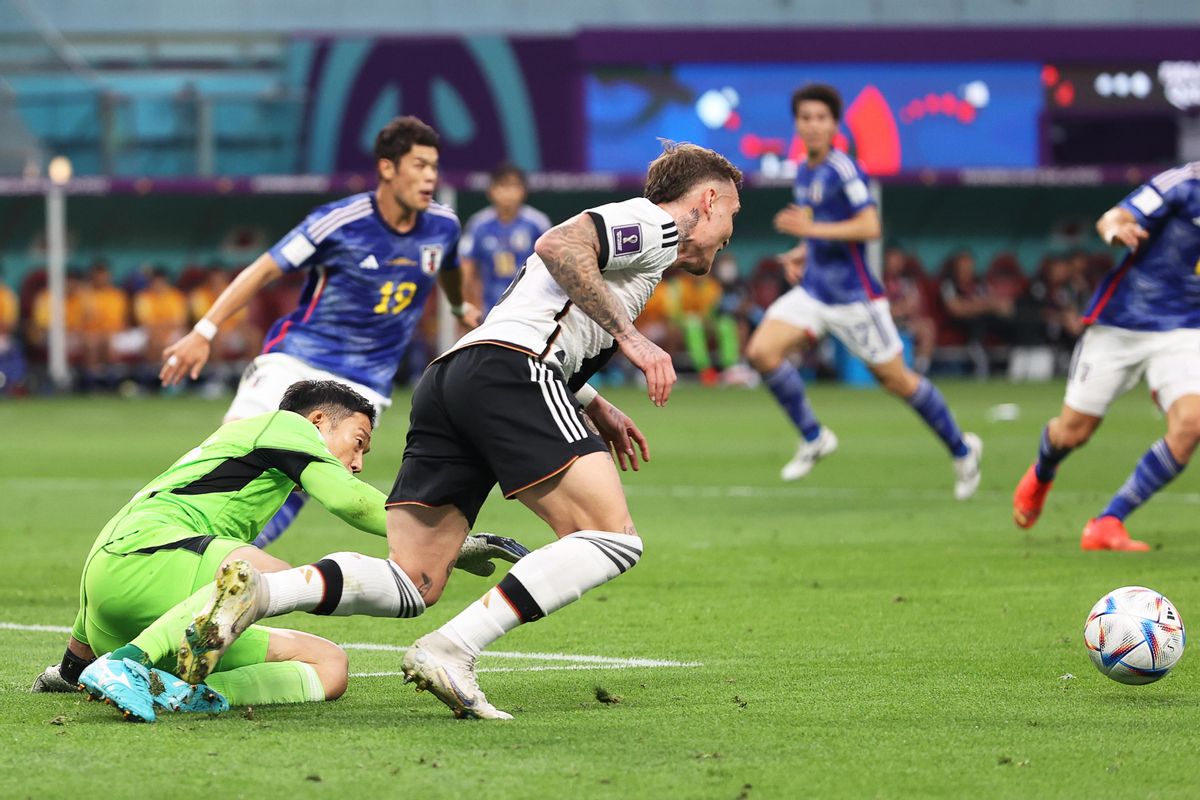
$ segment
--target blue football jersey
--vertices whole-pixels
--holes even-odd
[[[884,297],[885,293],[878,277],[867,267],[865,243],[807,238],[808,259],[801,285],[814,298],[828,304],[843,304]],[[797,205],[810,208],[815,222],[841,222],[852,218],[865,208],[875,205],[867,186],[867,175],[852,158],[838,150],[831,150],[825,159],[812,168],[805,162],[799,163],[794,186],[794,200]]]
[[[1140,331],[1159,331],[1200,327],[1200,162],[1194,162],[1160,174],[1134,191],[1120,203],[1150,235],[1099,282],[1083,321]]]
[[[364,385],[386,397],[390,395],[394,376],[423,311],[438,270],[458,268],[457,245],[461,226],[453,210],[436,203],[417,215],[416,225],[407,233],[396,232],[380,216],[373,193],[362,193],[318,207],[268,252],[286,273],[304,268],[310,272],[297,309],[273,323],[265,339],[263,353],[284,352],[308,364]]]
[[[522,206],[514,219],[508,222],[501,221],[492,207],[476,212],[466,223],[461,243],[460,256],[474,260],[478,277],[482,285],[483,314],[487,313],[499,300],[519,269],[533,252],[534,244],[540,235],[551,227],[549,219],[541,212],[528,206]]]

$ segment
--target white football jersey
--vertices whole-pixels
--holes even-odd
[[[499,302],[494,306],[481,326],[464,335],[448,352],[479,343],[494,343],[514,347],[560,367],[571,389],[576,391],[617,349],[613,338],[573,303],[553,278],[536,252],[529,257]],[[677,259],[679,237],[675,221],[663,209],[642,197],[592,208],[585,212],[595,224],[600,242],[599,264],[606,285],[623,305],[631,320],[638,318],[666,269]]]

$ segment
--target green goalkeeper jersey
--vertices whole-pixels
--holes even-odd
[[[104,528],[93,548],[119,555],[150,551],[195,536],[199,542],[210,536],[251,542],[298,485],[328,510],[354,527],[379,536],[386,535],[385,495],[356,477],[329,451],[316,426],[298,413],[281,410],[227,423],[138,492]]]

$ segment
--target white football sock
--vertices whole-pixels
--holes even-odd
[[[262,574],[261,578],[268,595],[264,617],[276,616],[296,611],[306,611],[314,614],[344,616],[356,614],[385,617],[416,617],[425,611],[425,604],[415,585],[394,562],[350,552],[332,554],[313,564],[279,572]]]
[[[639,562],[643,549],[642,539],[635,535],[590,530],[576,532],[543,547],[522,558],[500,583],[440,628],[441,632],[476,656],[491,643],[521,623],[534,621],[578,599],[583,593],[620,575]]]

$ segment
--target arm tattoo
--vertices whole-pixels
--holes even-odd
[[[574,304],[617,340],[621,340],[629,334],[633,326],[626,310],[608,288],[600,271],[598,261],[599,243],[594,225],[586,216],[580,215],[567,222],[552,229],[539,240],[537,250],[551,275]]]
[[[447,579],[450,577],[457,562],[457,558],[450,560],[447,566],[446,571],[446,575]]]
[[[430,577],[426,573],[422,572],[421,575],[422,583],[417,587],[420,595],[424,598],[431,589],[432,587],[432,582]]]

